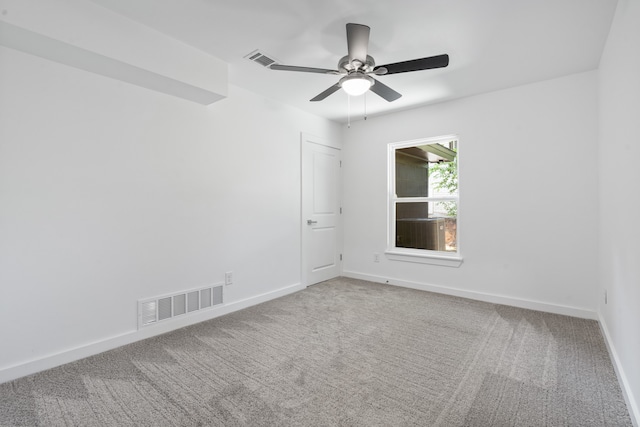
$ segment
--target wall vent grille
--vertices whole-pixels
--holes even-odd
[[[192,314],[203,310],[212,308],[223,303],[223,284],[218,284],[209,287],[190,290],[174,294],[166,295],[161,296],[138,301],[138,329],[151,325],[180,316]]]
[[[172,317],[172,297],[165,297],[167,298],[162,298],[158,300],[158,321],[165,320]]]
[[[273,64],[279,62],[271,56],[259,51],[260,50],[255,50],[245,56],[245,58],[260,65],[264,67],[268,67]]]

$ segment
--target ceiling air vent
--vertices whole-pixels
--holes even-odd
[[[244,57],[251,61],[259,64],[264,67],[268,67],[273,64],[278,62],[274,58],[259,51],[260,50],[255,50]]]

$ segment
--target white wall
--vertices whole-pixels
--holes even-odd
[[[98,5],[85,0],[0,0],[2,15],[0,22],[0,44],[5,46],[92,72],[208,105],[226,96],[228,84],[228,67],[226,63],[204,52]]]
[[[597,209],[597,127],[596,72],[588,72],[566,77],[356,122],[343,132],[345,227],[344,270],[347,275],[412,286],[483,299],[595,318]],[[374,263],[374,253],[384,253],[387,240],[387,143],[439,135],[456,134],[460,136],[460,204],[459,235],[464,263],[458,268],[393,261],[382,256],[380,263]]]
[[[608,335],[613,352],[618,360],[619,373],[627,390],[631,408],[636,418],[636,423],[640,423],[640,226],[638,219],[640,208],[640,164],[640,12],[640,2],[636,0],[620,0],[609,37],[600,63],[599,82],[600,131],[599,136],[600,208],[599,258],[600,264],[599,287],[599,307],[602,323]],[[608,296],[608,304],[604,304],[603,295],[606,289]]]
[[[51,365],[43,362],[21,370],[16,368],[33,361],[118,337],[136,338],[136,300],[220,282],[227,270],[233,270],[235,283],[224,291],[227,304],[300,284],[300,131],[336,140],[340,139],[339,125],[268,100],[231,85],[228,99],[207,107],[0,47],[0,252],[0,382]]]

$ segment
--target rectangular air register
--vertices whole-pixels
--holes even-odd
[[[223,285],[219,284],[211,287],[202,288],[159,297],[142,300],[138,300],[138,329],[180,316],[183,316],[202,311],[223,303]]]
[[[268,67],[273,64],[279,62],[270,55],[268,55],[263,52],[258,50],[255,50],[250,53],[244,56],[244,58],[256,63],[264,67]]]

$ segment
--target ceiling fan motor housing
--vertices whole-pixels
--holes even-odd
[[[365,63],[358,59],[355,59],[352,61],[349,60],[349,56],[345,56],[341,58],[338,64],[338,70],[342,73],[349,73],[355,71],[371,72],[375,66],[375,62],[373,58],[368,54]]]

